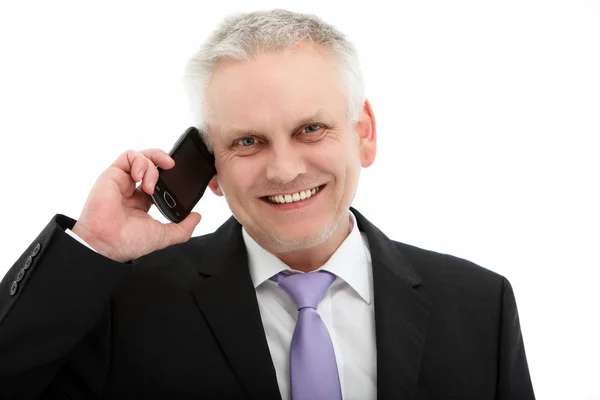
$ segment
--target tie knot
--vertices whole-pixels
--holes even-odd
[[[276,277],[279,286],[285,290],[292,299],[299,310],[303,308],[308,307],[316,309],[319,303],[327,290],[337,277],[333,274],[326,271],[315,271],[317,272],[291,274],[279,273]]]

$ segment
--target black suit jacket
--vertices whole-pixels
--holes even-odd
[[[74,226],[75,220],[57,214],[12,267],[0,285],[0,398],[114,399],[119,398],[280,399],[275,370],[272,363],[247,262],[247,257],[239,223],[233,217],[213,233],[158,251],[128,263],[117,263],[89,250],[63,231]],[[360,229],[368,238],[373,264],[377,359],[378,399],[534,399],[513,291],[508,281],[500,275],[460,259],[392,241],[353,208]]]

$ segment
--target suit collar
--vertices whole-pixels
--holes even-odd
[[[369,244],[372,261],[382,265],[388,269],[406,284],[415,287],[422,283],[422,280],[414,268],[404,256],[400,252],[394,243],[380,230],[355,209],[351,207],[351,210],[355,216],[360,231],[366,234]]]
[[[391,240],[357,211],[353,209],[360,228],[367,236],[372,258],[375,305],[377,363],[377,384],[378,398],[385,399],[397,398],[412,399],[416,397],[420,370],[426,336],[428,319],[430,311],[430,303],[420,289],[423,284],[422,280],[408,260],[401,253]]]
[[[214,233],[210,246],[204,246],[204,253],[208,249],[212,249],[209,254],[202,255],[203,261],[197,272],[206,277],[192,289],[192,294],[200,311],[210,327],[232,370],[237,377],[241,386],[249,399],[281,399],[275,371],[264,331],[254,288],[249,274],[247,256],[241,233],[241,226],[232,217]]]
[[[199,255],[203,261],[197,272],[206,277],[191,291],[197,305],[213,332],[232,368],[249,398],[266,399],[280,399],[276,376],[260,315],[255,290],[248,267],[248,258],[243,238],[241,225],[232,217],[212,235],[209,246],[203,246],[205,254],[207,249],[214,249],[208,254]],[[430,303],[420,290],[423,283],[418,273],[390,239],[356,210],[352,208],[359,230],[366,234],[372,258],[376,330],[378,398],[415,398],[416,394],[430,308]]]
[[[325,270],[331,272],[344,281],[368,304],[372,302],[372,295],[369,276],[371,262],[367,248],[357,224],[355,215],[351,211],[350,215],[352,227],[351,232],[325,264],[318,270]],[[247,250],[249,268],[254,287],[256,288],[276,274],[284,270],[294,272],[290,267],[277,257],[263,248],[242,228],[243,239]]]

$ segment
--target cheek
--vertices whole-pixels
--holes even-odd
[[[249,189],[252,187],[255,182],[259,181],[259,167],[250,157],[244,158],[232,159],[227,161],[227,167],[221,175],[221,184],[223,185],[229,196],[241,197],[250,193]]]
[[[350,140],[330,140],[321,147],[316,159],[322,170],[327,171],[337,176],[337,179],[346,179],[348,174],[355,174],[356,165],[360,164],[359,157],[358,146]]]

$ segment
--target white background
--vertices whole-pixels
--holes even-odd
[[[177,137],[192,123],[181,80],[184,64],[222,17],[232,12],[278,7],[315,13],[343,30],[357,46],[377,123],[380,150],[374,165],[365,170],[354,206],[395,240],[466,258],[508,277],[515,290],[532,378],[538,399],[600,399],[600,309],[599,257],[600,196],[598,191],[600,115],[600,1],[528,1],[350,2],[296,1],[168,1],[40,2],[0,0],[0,144],[2,165],[0,276],[5,273],[57,212],[76,219],[97,176],[125,150],[158,147],[168,151]],[[224,200],[208,193],[194,209],[204,215],[195,235],[212,231],[230,215]],[[155,207],[150,213],[164,221]]]

